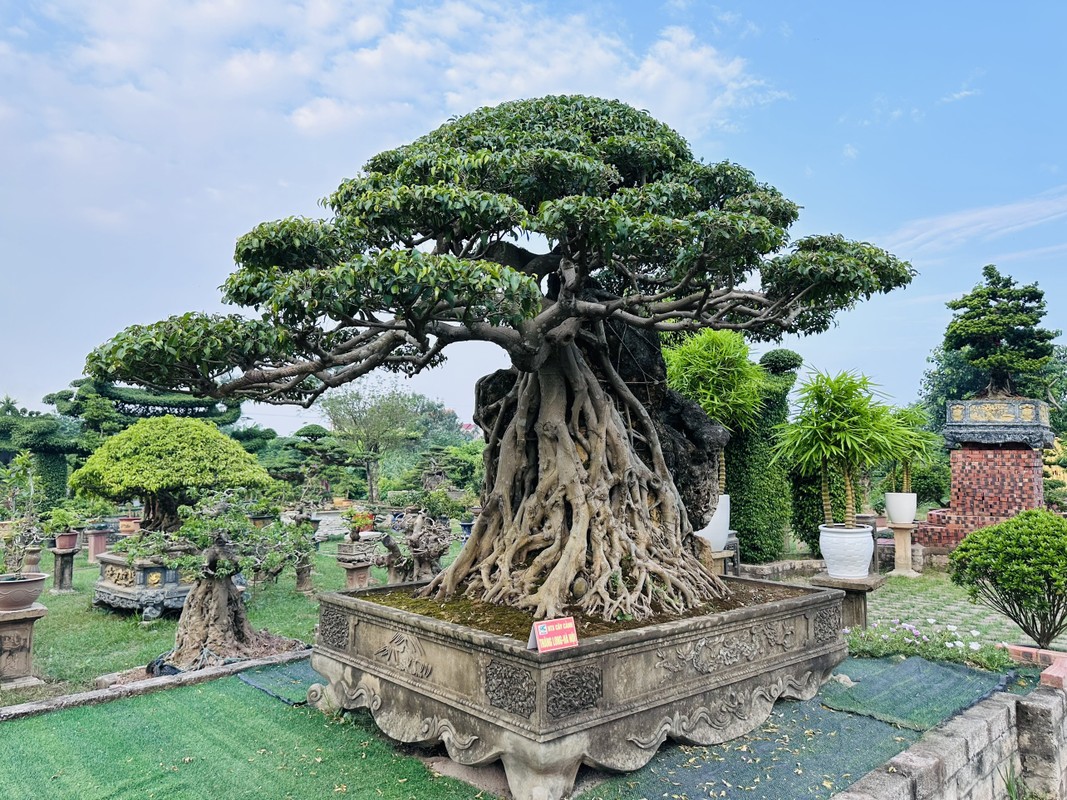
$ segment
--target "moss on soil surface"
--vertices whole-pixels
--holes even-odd
[[[429,617],[478,629],[486,632],[524,640],[528,637],[534,618],[533,613],[461,597],[442,602],[433,599],[418,597],[408,590],[362,594],[362,599]],[[611,633],[768,603],[802,594],[803,590],[786,586],[738,582],[730,584],[732,594],[723,600],[710,602],[685,614],[658,614],[646,620],[621,619],[613,621],[582,615],[577,609],[567,611],[574,616],[578,636],[585,639]]]

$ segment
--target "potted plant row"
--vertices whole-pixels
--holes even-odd
[[[909,464],[930,447],[929,440],[918,432],[911,415],[903,415],[876,399],[872,384],[866,376],[847,371],[832,375],[816,371],[799,389],[799,410],[795,419],[779,428],[776,458],[787,458],[802,474],[820,477],[824,522],[820,527],[819,545],[829,577],[847,579],[865,578],[868,574],[874,546],[871,526],[857,524],[855,486],[860,470],[880,462],[893,461]],[[836,472],[841,477],[844,488],[844,515],[839,521],[834,517],[829,487],[831,474]]]

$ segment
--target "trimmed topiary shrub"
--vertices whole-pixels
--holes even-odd
[[[735,432],[726,448],[727,474],[726,491],[731,495],[731,527],[737,530],[742,562],[747,563],[764,563],[780,558],[783,551],[784,535],[792,514],[791,489],[786,465],[780,461],[773,463],[773,441],[769,433],[788,419],[788,394],[796,379],[795,372],[765,375],[762,394],[763,400],[757,419],[751,429]],[[771,353],[790,353],[783,349]]]
[[[1056,514],[1042,510],[1028,510],[1002,523],[977,530],[967,535],[950,556],[951,580],[965,588],[973,602],[981,602],[1002,613],[1014,622],[1043,649],[1067,629],[1067,520]]]

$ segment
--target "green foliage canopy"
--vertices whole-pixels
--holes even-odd
[[[663,351],[667,369],[667,380],[671,388],[696,401],[710,418],[732,431],[748,430],[759,417],[765,378],[763,368],[749,360],[749,348],[742,335],[734,331],[706,329]]]
[[[946,303],[955,313],[946,330],[943,347],[947,351],[961,349],[965,360],[987,378],[987,390],[991,393],[1011,393],[1019,378],[1038,374],[1053,355],[1052,341],[1060,332],[1037,327],[1046,310],[1043,291],[1035,284],[1019,286],[1010,276],[1002,275],[993,264],[983,267],[984,282],[962,297]]]
[[[1067,629],[1067,520],[1057,514],[1042,510],[1028,510],[1002,523],[974,531],[967,535],[949,557],[952,582],[966,588],[972,600],[981,602],[1006,615],[1041,647],[1046,648]]]
[[[264,488],[271,484],[271,477],[239,443],[222,433],[213,424],[194,419],[163,416],[143,419],[107,440],[71,477],[70,484],[75,490],[122,503],[139,497],[145,504],[145,526],[163,525],[165,530],[176,525],[178,506],[192,504],[199,492],[233,487]]]
[[[88,355],[87,372],[99,379],[220,396],[309,405],[323,393],[380,367],[410,373],[439,363],[445,346],[462,341],[490,341],[504,349],[520,370],[536,369],[562,339],[610,320],[657,330],[735,329],[762,338],[827,329],[836,313],[861,299],[905,285],[914,273],[908,265],[875,246],[834,236],[809,236],[790,244],[788,231],[799,208],[735,163],[699,163],[676,131],[622,102],[579,96],[556,96],[504,103],[460,117],[406,146],[377,155],[325,201],[333,216],[325,221],[293,218],[262,224],[238,241],[235,271],[223,284],[224,301],[251,309],[259,316],[186,314],[148,325],[131,326]],[[535,233],[548,240],[548,251],[538,254],[511,244]]]

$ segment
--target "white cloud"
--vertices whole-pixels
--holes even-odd
[[[1007,204],[970,209],[908,222],[886,238],[888,248],[909,258],[949,251],[974,242],[987,242],[1067,217],[1067,187],[1061,187],[1034,197]]]
[[[979,95],[981,91],[966,89],[962,89],[953,93],[952,93],[941,98],[940,103],[949,103],[958,101],[970,97]]]
[[[858,149],[851,144],[846,144],[842,151],[842,156],[847,160],[854,160],[858,157],[859,153]]]

